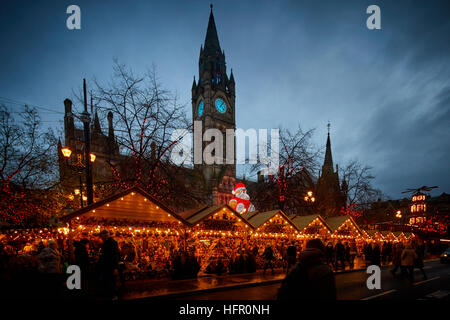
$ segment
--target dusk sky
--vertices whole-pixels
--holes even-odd
[[[331,121],[331,140],[334,162],[342,166],[352,159],[373,167],[374,185],[392,198],[404,197],[401,193],[405,188],[439,185],[432,195],[450,191],[450,1],[383,1],[377,0],[335,1],[273,1],[229,0],[212,2],[221,48],[225,51],[228,74],[232,67],[236,83],[236,110],[237,128],[275,128],[279,126],[295,129],[299,122],[303,129],[315,128],[314,143],[325,149],[327,122]],[[39,110],[46,124],[62,128],[64,98],[74,98],[72,92],[81,86],[82,79],[107,81],[112,73],[113,57],[140,73],[155,64],[161,81],[167,88],[177,92],[190,118],[191,114],[191,87],[194,74],[198,80],[198,62],[200,46],[204,42],[210,9],[210,1],[191,0],[175,1],[103,1],[26,1],[9,0],[1,2],[0,19],[0,71],[0,103],[8,104],[7,98],[56,111]],[[75,3],[81,7],[81,30],[67,30],[66,25],[66,7]],[[381,7],[381,30],[368,30],[366,26],[366,8],[373,3]],[[12,105],[21,111],[20,105]]]

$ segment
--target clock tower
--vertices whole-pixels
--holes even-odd
[[[235,84],[232,70],[228,78],[226,71],[225,53],[220,47],[218,36],[211,5],[211,9],[206,36],[204,44],[200,49],[198,83],[194,77],[192,88],[192,115],[193,121],[201,121],[203,130],[202,135],[205,130],[213,128],[220,130],[223,135],[223,164],[199,164],[195,167],[201,170],[207,183],[213,188],[222,183],[224,177],[232,178],[234,183],[236,172],[235,167],[236,157],[234,153],[234,164],[225,164],[226,152],[226,129],[235,129]],[[204,149],[210,142],[203,142],[202,149],[202,154]]]

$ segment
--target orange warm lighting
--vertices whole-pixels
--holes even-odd
[[[91,153],[90,154],[90,160],[92,163],[95,162],[96,156],[95,154]]]
[[[66,158],[70,158],[72,151],[67,147],[65,147],[61,149],[61,151],[64,157]]]
[[[80,193],[80,189],[75,189],[74,192],[75,195],[79,195]]]

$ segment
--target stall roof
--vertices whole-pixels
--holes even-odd
[[[248,221],[255,229],[258,228],[273,217],[279,214],[292,226],[296,229],[297,229],[296,225],[287,216],[282,210],[273,210],[264,212],[259,212],[253,213],[255,212],[247,213],[246,215],[246,219],[247,217]]]
[[[367,230],[366,233],[371,237],[372,237],[377,233],[380,231],[374,230]]]
[[[203,220],[216,213],[222,210],[228,210],[232,212],[235,216],[239,218],[246,224],[253,228],[253,227],[247,220],[247,219],[238,213],[229,206],[225,204],[224,205],[220,205],[210,206],[203,208],[193,213],[185,218],[188,224],[192,225],[193,226],[199,223]]]
[[[133,187],[85,207],[66,215],[61,218],[62,221],[69,221],[76,217],[83,216],[117,219],[125,219],[147,221],[172,221],[175,219],[185,224],[187,222],[160,201],[159,201],[142,189],[138,187]]]
[[[363,235],[362,231],[361,230],[352,217],[348,216],[338,216],[336,217],[330,217],[326,219],[326,222],[333,232],[334,232],[342,225],[347,221],[350,220],[352,223],[356,228],[361,235]]]
[[[328,225],[324,219],[318,214],[313,214],[315,215],[297,216],[291,219],[295,226],[301,231],[303,230],[312,223],[315,219],[319,218],[319,219],[325,226],[325,227],[331,231],[333,231]]]
[[[381,234],[385,237],[389,236],[391,233],[393,235],[391,231],[385,230],[387,231],[381,231]]]

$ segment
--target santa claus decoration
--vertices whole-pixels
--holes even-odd
[[[232,208],[237,212],[241,214],[248,212],[251,212],[255,210],[254,206],[250,202],[250,198],[248,194],[247,195],[247,190],[244,184],[242,183],[237,183],[234,188],[233,192],[231,193],[235,196],[229,201],[228,205]]]

